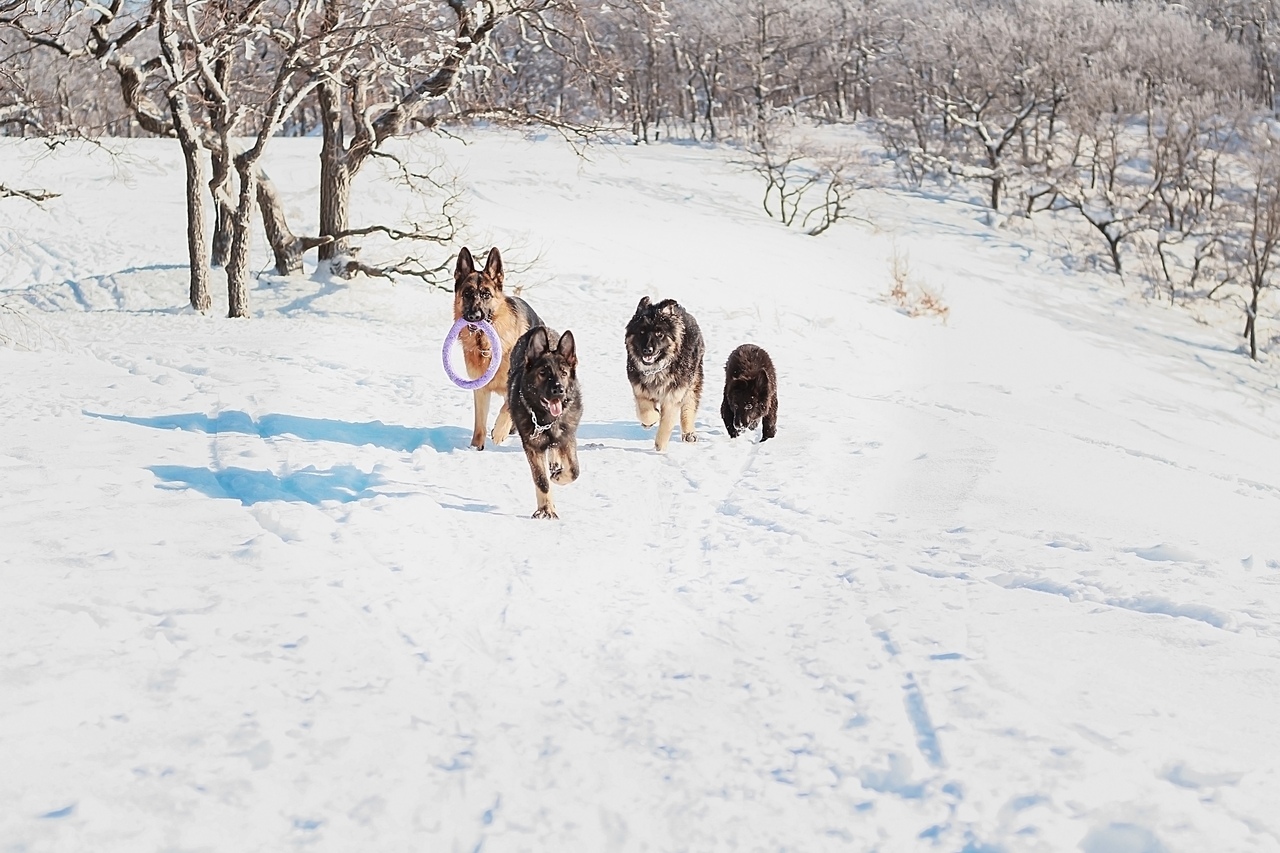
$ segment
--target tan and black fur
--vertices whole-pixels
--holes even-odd
[[[776,371],[769,355],[762,347],[751,344],[741,344],[730,354],[725,366],[725,383],[721,408],[721,416],[730,437],[735,439],[740,433],[762,426],[761,442],[776,436],[778,403]]]
[[[468,248],[462,247],[455,266],[454,319],[464,318],[470,321],[486,320],[495,327],[502,344],[502,355],[499,368],[490,382],[474,392],[474,425],[471,446],[483,450],[491,394],[506,396],[511,351],[518,339],[530,328],[543,324],[536,313],[522,298],[505,295],[503,291],[504,272],[498,247],[493,247],[489,252],[484,269],[477,270]],[[489,367],[491,359],[490,343],[484,333],[478,329],[464,329],[460,336],[467,375],[473,379],[482,376]],[[512,424],[508,401],[503,401],[492,432],[493,442],[500,444],[509,436]]]
[[[576,443],[576,432],[582,416],[582,395],[576,375],[577,358],[575,341],[571,330],[559,336],[545,326],[536,326],[524,334],[517,342],[512,353],[508,382],[507,402],[530,467],[537,497],[537,508],[532,518],[557,518],[549,484],[566,485],[576,480],[580,472]]]
[[[626,328],[627,375],[633,390],[639,422],[645,427],[658,426],[655,442],[657,451],[665,451],[678,418],[683,441],[696,441],[695,420],[704,384],[703,363],[705,344],[696,320],[674,300],[669,299],[653,304],[647,296],[642,298]]]

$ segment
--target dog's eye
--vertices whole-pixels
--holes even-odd
[[[482,300],[489,300],[492,294],[487,291],[481,291],[480,295]]]

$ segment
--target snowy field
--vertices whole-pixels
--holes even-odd
[[[0,182],[63,192],[44,206],[0,200],[0,300],[26,311],[29,350],[0,349],[0,851],[877,851],[1157,853],[1280,849],[1280,370],[1242,357],[1236,338],[1094,274],[1068,274],[1033,232],[984,226],[980,209],[919,194],[878,192],[861,202],[872,225],[848,221],[815,239],[765,218],[758,184],[727,151],[680,145],[594,147],[582,161],[561,141],[490,132],[435,143],[462,177],[468,230],[455,247],[503,248],[509,279],[552,326],[575,332],[585,399],[579,482],[554,491],[560,522],[531,521],[535,494],[517,437],[481,453],[470,450],[471,398],[444,377],[438,348],[452,321],[450,295],[415,283],[258,280],[249,321],[230,321],[219,289],[212,317],[188,311],[177,143],[114,143],[120,152],[7,144],[0,152]],[[641,295],[676,298],[699,320],[709,345],[698,441],[658,454],[635,418],[623,363],[622,330]],[[748,340],[771,351],[782,382],[777,440],[728,439],[718,417],[724,358]],[[301,232],[314,229],[315,142],[275,140],[268,163]],[[893,255],[950,308],[948,318],[908,317],[888,299]],[[358,220],[391,219],[415,203],[370,173],[359,187]]]

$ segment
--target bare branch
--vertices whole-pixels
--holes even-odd
[[[21,198],[34,203],[40,203],[60,196],[61,194],[44,190],[33,190],[17,189],[11,188],[4,184],[0,184],[0,199],[5,198]]]

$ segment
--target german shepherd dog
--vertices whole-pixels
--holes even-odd
[[[576,432],[582,416],[582,397],[576,374],[577,358],[575,342],[571,330],[559,336],[545,326],[536,326],[522,335],[513,348],[507,391],[507,402],[530,467],[537,496],[537,508],[532,518],[558,518],[550,492],[550,481],[565,486],[577,479],[580,471],[576,443]]]
[[[763,423],[761,442],[776,436],[777,418],[777,381],[775,369],[770,357],[764,349],[752,344],[741,344],[730,354],[725,366],[725,383],[721,408],[721,416],[730,437],[735,438],[741,433],[755,428]]]
[[[696,319],[671,298],[654,304],[646,297],[642,298],[626,328],[627,375],[633,390],[639,422],[645,429],[658,424],[655,446],[658,451],[665,451],[678,416],[683,441],[696,442],[695,421],[704,383],[703,362],[705,344]]]
[[[493,325],[502,343],[502,355],[499,367],[492,380],[483,387],[474,391],[474,428],[470,446],[483,451],[491,393],[501,396],[507,394],[510,353],[518,338],[530,328],[543,324],[537,314],[522,298],[503,294],[504,271],[498,247],[492,247],[483,270],[477,270],[468,248],[463,247],[459,254],[454,273],[454,322],[461,318],[473,322],[485,320]],[[487,336],[479,328],[463,330],[460,336],[467,374],[473,379],[482,376],[491,364],[491,349]],[[504,401],[497,417],[492,434],[493,441],[500,445],[510,433],[512,422],[508,401]]]

